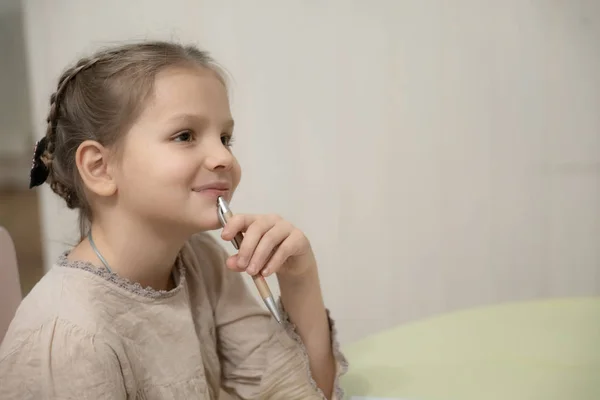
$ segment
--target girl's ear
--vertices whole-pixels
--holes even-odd
[[[75,154],[76,165],[79,171],[82,180],[87,189],[98,196],[106,197],[111,196],[116,193],[117,187],[113,176],[111,176],[108,161],[108,150],[97,141],[87,140],[80,144]]]

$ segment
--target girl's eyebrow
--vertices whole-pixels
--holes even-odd
[[[208,125],[208,118],[199,114],[187,113],[180,113],[172,116],[168,118],[168,122],[175,122],[179,121],[188,122],[194,122],[202,126]],[[224,121],[221,125],[226,129],[233,129],[235,122],[231,118]]]

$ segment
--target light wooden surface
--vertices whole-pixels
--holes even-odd
[[[449,314],[394,328],[359,341],[344,348],[351,364],[350,370],[343,383],[348,395],[364,395],[426,400],[600,400],[600,297],[563,299],[498,305]]]

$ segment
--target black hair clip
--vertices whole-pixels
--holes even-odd
[[[43,137],[42,139],[37,142],[35,146],[34,153],[33,161],[30,173],[30,182],[29,187],[30,189],[37,186],[42,185],[47,179],[49,175],[49,170],[41,158],[42,155],[46,150],[48,142],[47,137]]]

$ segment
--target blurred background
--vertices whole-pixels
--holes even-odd
[[[24,295],[36,283],[61,252],[76,241],[76,218],[47,187],[29,191],[27,187],[34,140],[43,136],[49,98],[64,67],[103,45],[147,38],[192,42],[210,51],[232,74],[231,91],[237,138],[234,150],[244,167],[244,178],[233,207],[240,212],[275,212],[284,215],[307,232],[319,257],[325,299],[337,322],[343,344],[402,323],[466,308],[521,300],[600,295],[600,2],[591,0],[419,1],[207,1],[193,0],[151,1],[1,0],[0,5],[0,225],[7,227],[15,242]]]
[[[30,91],[23,11],[20,0],[0,0],[0,220],[0,226],[7,228],[15,243],[20,271],[22,293],[27,293],[44,274],[41,229],[41,218],[38,193],[28,190],[28,176],[32,158],[32,153],[36,135],[41,133],[42,124],[32,119]]]

